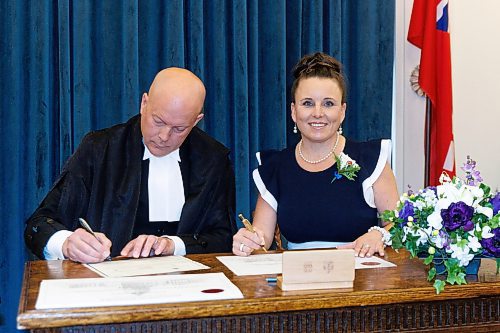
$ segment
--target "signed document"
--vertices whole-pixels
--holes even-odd
[[[239,276],[250,275],[273,274],[282,274],[282,256],[279,252],[278,254],[264,254],[252,255],[247,257],[233,256],[219,256],[216,258],[235,274]],[[355,269],[383,268],[390,267],[396,267],[396,265],[390,262],[375,256],[368,258],[355,257]]]
[[[104,277],[121,277],[160,274],[198,270],[203,269],[207,269],[210,267],[181,256],[160,256],[156,257],[133,259],[129,259],[109,261],[93,264],[85,264],[85,266]]]
[[[106,278],[66,279],[43,280],[40,285],[40,289],[36,304],[36,309],[69,308],[99,307],[106,306],[118,306],[199,301],[232,299],[243,298],[241,291],[222,273],[207,273],[201,274],[163,275],[134,277]]]

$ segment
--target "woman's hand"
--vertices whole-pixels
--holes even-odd
[[[261,231],[254,227],[255,233],[252,232],[244,228],[239,229],[237,233],[233,237],[233,244],[232,251],[235,255],[244,256],[249,256],[254,250],[258,250],[263,246],[265,246],[264,236]]]
[[[361,257],[370,257],[377,253],[381,256],[385,256],[383,238],[381,232],[373,230],[364,234],[358,238],[353,242],[343,245],[337,247],[340,249],[355,249],[355,255]]]

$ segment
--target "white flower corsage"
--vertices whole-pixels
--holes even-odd
[[[341,153],[339,156],[335,155],[337,166],[337,171],[335,171],[334,176],[331,182],[332,184],[336,180],[344,177],[349,180],[353,180],[357,176],[357,172],[361,169],[354,159],[350,158],[347,154]]]

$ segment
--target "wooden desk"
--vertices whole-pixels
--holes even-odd
[[[244,299],[218,301],[111,307],[70,309],[36,310],[35,305],[41,279],[97,277],[95,273],[81,265],[67,261],[35,261],[26,263],[17,321],[19,328],[30,329],[34,332],[330,332],[353,331],[373,332],[398,331],[427,331],[442,332],[454,328],[460,331],[487,332],[500,331],[500,277],[495,274],[495,261],[484,259],[478,276],[467,276],[468,285],[446,286],[445,291],[437,296],[431,283],[426,281],[427,269],[419,260],[409,260],[406,252],[396,253],[388,248],[386,259],[397,264],[395,268],[357,270],[353,290],[332,290],[283,292],[275,286],[267,283],[264,276],[236,277],[212,255],[192,255],[187,257],[213,267],[202,272],[224,272],[242,291]]]

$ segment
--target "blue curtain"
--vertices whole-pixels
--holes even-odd
[[[256,165],[255,152],[262,149],[281,148],[298,141],[289,114],[290,69],[302,55],[323,50],[345,63],[349,84],[348,109],[344,129],[348,137],[360,140],[378,137],[390,137],[393,57],[394,1],[382,0],[276,0],[270,1],[216,0],[124,1],[106,0],[94,1],[44,0],[0,0],[0,141],[1,147],[0,168],[2,187],[0,194],[1,223],[0,242],[0,329],[8,333],[14,330],[24,261],[28,258],[23,239],[24,222],[47,192],[62,166],[86,132],[121,122],[138,113],[141,93],[146,91],[156,72],[168,66],[186,67],[202,78],[208,88],[204,120],[200,126],[231,149],[237,181],[237,211],[249,215],[255,203],[255,191],[249,174]]]

